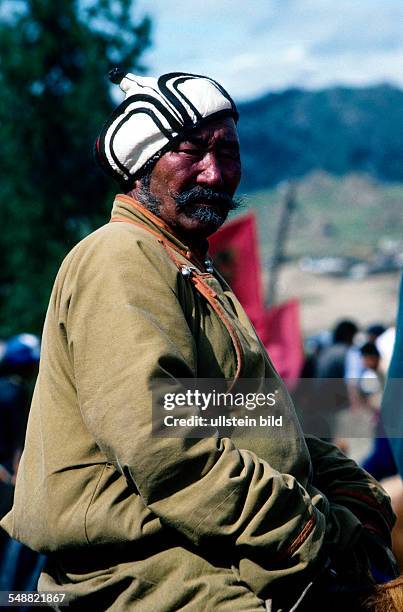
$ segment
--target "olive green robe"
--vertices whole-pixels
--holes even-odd
[[[393,519],[387,497],[375,481],[332,446],[316,440],[305,442],[288,395],[239,302],[217,274],[209,274],[167,227],[127,196],[117,196],[112,215],[118,221],[100,228],[77,245],[65,259],[56,279],[44,327],[40,371],[32,403],[25,448],[19,470],[13,509],[2,523],[11,535],[50,558],[39,583],[42,590],[63,590],[79,609],[156,611],[181,610],[261,610],[274,593],[300,591],[317,571],[324,558],[325,542],[349,549],[366,521],[386,537]],[[233,378],[238,371],[241,378],[276,379],[282,392],[278,408],[287,427],[287,436],[184,439],[151,436],[151,387],[157,378]],[[189,258],[216,296],[218,311],[177,268],[189,264]]]

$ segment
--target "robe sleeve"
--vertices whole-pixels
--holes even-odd
[[[369,474],[357,465],[355,461],[347,457],[334,445],[316,438],[306,438],[312,461],[314,474],[313,483],[327,497],[330,502],[350,511],[362,524],[366,528],[377,533],[387,545],[391,546],[391,538],[390,533],[395,521],[395,517],[391,507],[390,498],[380,484]]]

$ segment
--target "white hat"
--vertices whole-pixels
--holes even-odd
[[[112,81],[120,84],[121,89],[126,93],[125,99],[115,110],[104,125],[100,135],[96,142],[96,156],[102,168],[121,183],[130,183],[139,176],[146,163],[157,154],[161,155],[172,147],[174,142],[183,138],[187,130],[200,126],[207,120],[231,115],[237,122],[238,116],[235,104],[227,92],[214,80],[204,76],[176,72],[163,75],[158,78],[137,76],[130,73],[125,74],[116,68],[109,75]]]

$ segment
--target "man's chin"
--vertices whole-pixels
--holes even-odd
[[[201,238],[206,238],[218,230],[227,218],[227,213],[218,213],[210,207],[206,207],[201,205],[191,211],[181,211],[185,213],[186,219],[182,219],[181,225],[183,229],[191,238],[192,234]]]
[[[191,219],[208,228],[212,231],[216,231],[224,222],[228,216],[228,212],[218,211],[216,207],[201,205],[194,209],[191,215],[189,215]]]
[[[219,226],[226,220],[229,211],[220,206],[216,204],[206,203],[195,204],[190,209],[190,207],[185,211],[186,215],[190,218],[206,224],[207,225],[214,225]]]

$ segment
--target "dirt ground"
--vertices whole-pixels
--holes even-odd
[[[282,267],[279,278],[278,302],[291,298],[298,298],[301,303],[301,323],[304,336],[323,330],[332,328],[335,322],[341,318],[350,318],[363,326],[376,322],[381,322],[387,325],[394,323],[396,313],[399,276],[397,272],[375,275],[359,280],[344,278],[336,278],[314,275],[300,270],[297,264],[287,264]]]

